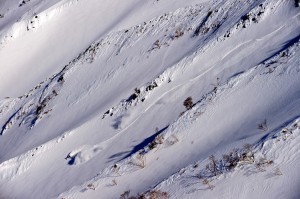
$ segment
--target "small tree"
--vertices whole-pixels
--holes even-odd
[[[183,105],[187,108],[185,109],[190,110],[193,106],[194,105],[193,102],[192,97],[190,97],[186,98],[186,99],[183,103]]]

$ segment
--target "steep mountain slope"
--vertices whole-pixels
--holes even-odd
[[[23,1],[3,1],[0,5],[0,70],[0,194],[4,198],[118,198],[123,194],[124,198],[131,196],[157,194],[177,198],[299,198],[300,177],[297,171],[300,165],[299,153],[300,81],[300,14],[294,0],[250,0],[246,1],[220,0],[213,1],[199,0],[186,1],[158,0],[139,1],[75,0],[25,0]],[[190,95],[192,99],[186,107],[182,104]]]

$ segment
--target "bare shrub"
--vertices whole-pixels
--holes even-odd
[[[284,134],[292,134],[292,131],[287,128],[284,128],[284,130],[283,128],[281,132]]]
[[[65,82],[63,73],[58,79],[57,82],[61,83],[62,84]]]
[[[135,88],[134,91],[135,93],[140,94],[141,91],[139,90],[141,89]]]
[[[154,190],[146,192],[147,193],[140,194],[137,196],[130,196],[130,190],[125,191],[123,194],[120,195],[120,199],[169,199],[170,197],[168,193],[167,192],[163,192],[158,190]]]
[[[198,174],[196,174],[195,177],[201,180],[202,179],[205,177],[200,173]]]
[[[116,179],[113,179],[112,182],[111,186],[116,186],[117,184],[117,183]]]
[[[256,163],[256,167],[259,171],[263,172],[266,171],[265,167],[272,165],[274,163],[273,160],[268,160],[265,158],[260,158],[258,162]]]
[[[150,199],[169,199],[170,197],[168,193],[167,192],[163,192],[158,190],[153,190],[151,191],[146,193],[146,194],[139,196],[139,199],[145,198]]]
[[[161,144],[163,144],[164,140],[164,137],[162,135],[158,135],[158,137],[157,135],[155,139],[156,143]]]
[[[150,190],[152,191],[148,191],[144,193],[140,194],[136,196],[129,196],[130,192],[131,191],[127,191],[122,194],[120,198],[121,199],[169,199],[170,197],[168,193],[167,192],[163,192],[159,190]]]
[[[120,199],[129,199],[130,191],[131,190],[128,190],[126,191],[122,194],[120,195]]]
[[[210,181],[207,179],[205,179],[201,182],[205,185],[207,185],[210,190],[213,190],[215,186],[210,184]]]
[[[95,188],[94,184],[91,183],[87,185],[88,188],[94,190],[96,190],[96,186]]]
[[[300,129],[300,123],[295,123],[293,126],[296,130],[297,128]]]
[[[173,37],[177,38],[181,37],[185,34],[184,33],[180,28],[175,31],[175,36]]]
[[[112,167],[112,172],[118,174],[116,175],[120,176],[122,175],[118,172],[120,171],[120,167],[116,164],[115,163]]]
[[[213,176],[217,176],[218,174],[218,168],[217,161],[214,155],[212,155],[209,157],[210,163],[209,162],[206,166],[206,168]]]
[[[223,155],[223,162],[225,169],[230,170],[234,169],[237,165],[240,159],[239,158],[238,149],[233,149],[233,151],[228,154]]]
[[[250,153],[248,152],[252,153],[252,145],[248,143],[246,143],[243,147],[243,148],[246,153]]]
[[[276,168],[275,168],[274,173],[275,175],[279,175],[277,176],[283,175],[279,167],[278,167]]]
[[[260,130],[265,131],[269,130],[268,129],[267,122],[266,118],[262,123],[258,124],[257,128]]]
[[[254,154],[252,150],[254,150],[251,148],[253,148],[251,144],[245,144],[243,147],[243,152],[240,157],[240,161],[253,163],[254,161]]]
[[[220,79],[218,76],[216,79],[216,82],[211,84],[214,88],[213,90],[215,93],[220,85],[221,87]]]
[[[144,168],[146,165],[146,160],[144,154],[139,153],[139,154],[136,155],[134,159],[131,159],[130,164],[137,166],[141,168]]]
[[[154,140],[148,145],[149,149],[151,150],[157,147],[158,145],[163,144],[164,140],[164,137],[161,135],[157,135],[159,136],[156,136]]]
[[[210,29],[207,27],[203,27],[202,32],[204,34],[206,34]]]
[[[179,140],[177,136],[175,135],[173,135],[168,138],[168,142],[170,145],[174,145],[175,143],[179,142]]]
[[[193,102],[192,97],[190,97],[186,98],[186,99],[183,103],[183,104],[187,110],[190,110],[193,106],[194,105]]]
[[[160,49],[161,45],[159,40],[156,40],[154,44],[154,48],[153,46],[154,50],[156,48]]]
[[[150,142],[148,146],[150,150],[152,150],[157,147],[157,144],[154,139],[152,142]]]

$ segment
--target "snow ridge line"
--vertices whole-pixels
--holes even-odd
[[[32,10],[34,10],[41,6],[41,4],[48,3],[44,1],[43,1],[32,9],[27,11],[14,25],[10,27],[0,35],[0,49],[4,48],[6,44],[14,39],[19,37],[27,31],[31,31],[36,29],[40,27],[46,22],[50,20],[54,17],[61,13],[66,7],[68,7],[72,6],[78,2],[78,0],[64,0],[57,3],[51,7],[46,10],[44,10],[41,12],[37,13]]]
[[[63,76],[54,76],[42,89],[42,83],[37,86],[28,94],[19,98],[15,106],[19,107],[15,109],[19,111],[14,112],[5,123],[2,128],[0,135],[2,135],[13,126],[13,124],[18,122],[18,126],[20,127],[24,125],[29,129],[33,128],[42,118],[49,114],[53,110],[49,106],[49,104],[58,94],[64,82]],[[33,98],[27,98],[32,95],[36,97]]]
[[[115,33],[111,33],[104,38],[100,39],[89,46],[84,52],[80,54],[74,59],[67,64],[60,72],[48,79],[44,81],[39,84],[33,89],[29,91],[29,93],[18,98],[20,99],[27,98],[32,95],[36,95],[36,90],[42,87],[45,82],[49,82],[44,86],[44,90],[48,90],[47,89],[57,76],[63,77],[70,69],[79,64],[87,63],[92,63],[96,58],[103,54],[110,47],[111,41],[115,40],[118,41],[120,40],[115,38],[122,38],[122,36],[127,35],[126,39],[125,41],[129,40],[134,43],[131,44],[127,42],[127,47],[132,47],[137,41],[140,37],[139,32],[142,31],[142,35],[154,34],[158,34],[157,32],[153,32],[151,27],[155,26],[162,27],[161,31],[163,31],[164,25],[164,17],[167,17],[168,20],[174,19],[173,23],[178,22],[175,19],[177,15],[181,16],[182,12],[185,13],[184,24],[192,18],[197,17],[203,6],[199,5],[191,6],[185,8],[181,8],[171,13],[153,19],[148,22],[141,25],[130,28],[130,30],[123,31],[119,31]],[[173,75],[172,73],[176,73],[177,68],[184,68],[183,64],[184,65],[188,65],[187,59],[188,60],[192,61],[196,54],[192,54],[191,58],[188,56],[185,57],[180,61],[173,67],[167,69],[163,74],[153,81],[148,83],[145,87],[146,92],[158,86],[157,84],[161,84],[166,78],[170,82]],[[23,102],[22,110],[18,117],[23,117],[27,114],[25,109],[29,109],[35,102],[28,104]],[[124,101],[121,101],[118,107],[122,107],[122,109],[126,109],[131,106],[132,100],[128,100]],[[172,41],[178,37],[179,37],[182,32],[175,32],[175,36],[171,34],[168,39]],[[147,93],[143,91],[143,98],[139,97],[141,101],[145,100]],[[43,90],[38,103],[42,105]],[[192,30],[193,25],[191,23],[192,27],[190,28],[186,27],[180,31],[188,30]],[[1,134],[9,128],[4,127]],[[34,126],[36,122],[34,120],[30,128]],[[132,35],[136,36],[138,38],[131,39]],[[124,48],[124,43],[123,41],[120,48]],[[193,20],[194,24],[198,23],[197,20]],[[31,111],[31,115],[33,115],[34,111]],[[104,45],[106,48],[102,50]],[[137,31],[138,34],[133,34]],[[142,26],[146,24],[146,27]],[[142,91],[144,88],[141,88]],[[117,50],[120,52],[121,50]]]
[[[199,40],[205,40],[205,44],[181,58],[179,61],[172,66],[168,67],[163,73],[153,80],[140,88],[136,88],[133,94],[126,99],[121,101],[117,106],[111,108],[102,115],[103,120],[107,115],[120,115],[131,107],[145,101],[150,94],[151,94],[152,90],[166,82],[169,83],[173,80],[177,73],[184,72],[185,68],[194,62],[196,58],[206,51],[210,46],[209,41],[214,41],[216,36],[211,36],[224,22],[228,15],[231,15],[227,13],[231,12],[232,5],[230,6],[230,10],[225,13],[220,11],[226,10],[217,6],[224,7],[226,6],[221,4],[207,10],[208,14],[206,22],[200,28],[204,30],[198,31],[197,23],[198,25],[200,21],[197,20],[192,23],[190,28],[187,27],[179,29],[183,35],[185,31],[191,31],[191,30],[199,32],[196,36],[202,35],[202,38]],[[171,41],[165,38],[167,37],[163,37],[156,41],[150,52],[159,50],[163,46],[169,46]],[[197,9],[191,12],[193,17],[193,18],[197,16]],[[194,7],[187,7],[186,9],[194,10]],[[219,15],[221,15],[222,21],[219,21]],[[156,18],[159,22],[163,16],[162,17]],[[136,42],[141,38],[139,37],[134,40]],[[174,12],[180,13],[180,9]],[[223,15],[227,15],[223,19],[222,17]],[[218,43],[224,40],[220,40],[216,42]],[[132,32],[131,28],[128,32]],[[140,29],[143,30],[143,25]],[[195,32],[193,36],[195,38]],[[151,20],[150,22],[156,20]],[[127,32],[128,30],[124,31]],[[169,37],[172,38],[172,36]]]

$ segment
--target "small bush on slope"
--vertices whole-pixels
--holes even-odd
[[[186,99],[183,103],[183,104],[187,110],[190,110],[193,106],[194,105],[193,102],[192,97],[190,97],[186,98]]]
[[[130,162],[131,165],[132,163],[132,165],[140,167],[141,169],[145,167],[146,165],[146,160],[144,154],[137,154],[136,157],[133,157]]]
[[[127,191],[125,191],[122,195],[121,193],[120,199],[169,199],[170,197],[168,193],[167,192],[163,192],[158,190],[154,190],[146,192],[147,193],[140,194],[137,196],[130,196],[130,190]]]
[[[262,123],[258,124],[257,128],[263,131],[267,131],[268,129],[267,120],[265,119]]]

